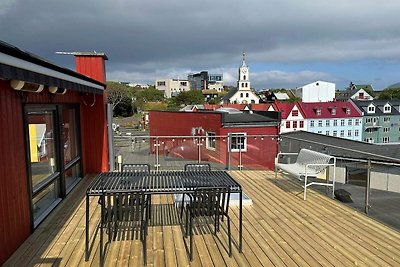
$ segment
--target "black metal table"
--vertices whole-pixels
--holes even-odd
[[[240,184],[225,171],[197,171],[193,172],[187,171],[161,171],[157,172],[144,173],[136,172],[107,172],[99,174],[89,186],[86,192],[86,231],[85,254],[85,259],[88,260],[89,232],[89,196],[100,196],[104,192],[128,192],[131,190],[144,190],[146,194],[169,194],[192,193],[197,187],[228,186],[232,193],[239,193],[239,251],[242,252],[242,189]]]

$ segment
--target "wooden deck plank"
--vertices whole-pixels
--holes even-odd
[[[356,211],[350,210],[352,212],[343,212],[343,208],[339,210],[335,208],[335,213],[332,218],[326,217],[320,217],[322,221],[329,227],[331,227],[348,238],[348,240],[354,241],[359,246],[359,250],[364,251],[368,256],[368,250],[372,261],[374,261],[378,264],[385,264],[382,258],[386,258],[387,264],[392,265],[396,263],[390,259],[393,258],[398,258],[399,250],[392,250],[393,246],[393,243],[398,243],[398,241],[392,242],[388,245],[386,239],[376,236],[376,232],[375,228],[371,228],[371,225],[382,225],[374,220],[371,220],[371,224],[367,226],[359,227],[357,223],[349,223],[349,221],[354,221],[358,220],[355,216],[360,214]],[[312,201],[314,202],[307,206],[306,212],[311,215],[319,208],[318,201]],[[315,197],[321,198],[322,196],[316,193],[315,192]],[[349,246],[354,246],[354,243],[350,243]],[[330,206],[325,205],[326,208],[334,206]],[[331,201],[330,203],[335,203]]]
[[[342,204],[312,190],[308,191],[308,201],[302,201],[302,187],[294,180],[279,176],[275,181],[273,172],[263,171],[234,171],[230,173],[242,184],[244,191],[253,199],[253,206],[244,206],[243,217],[243,254],[237,251],[238,223],[239,209],[234,206],[230,208],[231,226],[232,235],[235,241],[233,247],[233,257],[228,257],[227,244],[226,222],[222,223],[221,228],[216,237],[211,233],[194,235],[194,260],[190,262],[184,245],[181,228],[172,197],[167,195],[157,195],[152,198],[153,206],[153,217],[149,228],[147,256],[148,266],[307,266],[371,266],[400,266],[400,232],[390,228]],[[85,227],[85,190],[91,179],[85,178],[77,187],[38,228],[4,265],[9,266],[99,266],[99,232],[95,238],[88,263],[84,261]],[[120,240],[112,241],[106,249],[106,266],[143,266],[142,245],[140,241],[126,238]],[[96,197],[90,200],[90,235],[94,236],[100,213],[100,209]]]

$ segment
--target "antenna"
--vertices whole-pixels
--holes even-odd
[[[65,55],[75,55],[79,53],[80,52],[68,52],[59,51],[55,52],[56,54]]]

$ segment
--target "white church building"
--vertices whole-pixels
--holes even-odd
[[[251,90],[250,83],[250,75],[249,68],[246,64],[245,59],[245,53],[243,53],[243,57],[242,64],[239,68],[237,87],[230,90],[227,95],[224,96],[222,100],[223,103],[240,104],[258,104],[260,100],[259,96]]]

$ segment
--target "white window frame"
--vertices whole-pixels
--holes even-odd
[[[206,132],[206,149],[214,151],[216,150],[216,136],[215,132]],[[215,146],[212,146],[213,145]]]
[[[235,139],[233,138],[238,138],[240,136],[244,137],[243,149],[236,148],[232,148],[232,146],[233,142],[232,143],[229,144],[230,151],[233,152],[237,152],[241,151],[242,152],[246,152],[247,150],[247,133],[244,132],[230,133],[232,140],[232,141]]]

